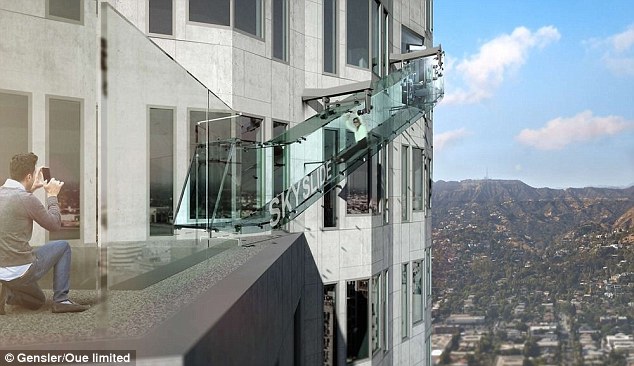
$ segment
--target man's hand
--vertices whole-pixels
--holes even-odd
[[[61,189],[64,184],[65,183],[54,178],[51,178],[49,182],[45,183],[43,186],[49,197],[50,196],[57,196]]]
[[[38,189],[44,186],[44,182],[42,173],[41,171],[42,167],[37,167],[35,171],[34,183],[33,184],[30,190],[31,193],[35,192]]]

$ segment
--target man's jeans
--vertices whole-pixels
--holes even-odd
[[[30,309],[39,309],[45,302],[45,296],[41,289],[37,283],[51,268],[54,268],[53,287],[54,292],[53,301],[58,302],[68,300],[68,295],[70,284],[71,248],[67,241],[60,240],[50,242],[39,248],[35,252],[36,260],[26,273],[21,277],[11,281],[3,283],[8,285],[8,291],[7,304],[14,305],[20,305]]]

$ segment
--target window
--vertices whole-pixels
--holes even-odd
[[[380,337],[381,325],[380,321],[381,319],[381,304],[380,300],[381,294],[380,288],[381,286],[381,272],[372,277],[372,301],[371,305],[372,343],[372,350],[373,354],[381,348],[381,335]]]
[[[388,320],[387,313],[388,293],[389,295],[388,286],[388,270],[385,270],[382,278],[381,297],[381,343],[383,346],[384,351],[388,351],[388,345],[387,340],[389,336],[388,333]]]
[[[323,200],[324,227],[337,227],[337,197],[336,190],[332,189],[325,194]],[[324,161],[331,159],[337,155],[339,145],[338,130],[328,129],[324,129],[324,150],[323,154]]]
[[[425,303],[431,302],[432,290],[432,262],[431,247],[425,248],[425,275],[426,279],[425,284]]]
[[[345,193],[347,202],[346,211],[347,214],[366,214],[370,212],[370,185],[369,181],[371,176],[369,171],[370,165],[366,159],[358,168],[348,175],[346,187],[347,192]],[[346,146],[351,146],[357,142],[355,142],[354,133],[346,130]]]
[[[368,309],[369,305],[368,300],[368,291],[369,279],[363,280],[347,281],[347,300],[346,304],[347,314],[347,362],[350,363],[357,360],[369,357],[369,335],[368,322],[369,318]]]
[[[346,17],[346,36],[347,54],[347,64],[364,68],[369,68],[369,61],[369,0],[347,0]]]
[[[408,279],[408,263],[402,264],[402,275],[401,298],[401,335],[403,339],[409,337],[409,307],[408,296],[409,292]]]
[[[0,91],[0,184],[3,184],[9,176],[10,164],[11,158],[16,154],[29,152],[29,131],[30,109],[30,101],[28,95],[16,94]],[[42,165],[42,159],[38,163]]]
[[[288,0],[273,0],[273,18],[272,22],[273,32],[273,57],[283,61],[288,61]]]
[[[425,161],[425,183],[427,188],[426,193],[426,208],[428,211],[431,210],[432,204],[432,187],[433,183],[432,178],[432,162],[431,158],[427,157]]]
[[[380,47],[381,39],[381,3],[372,0],[372,12],[371,16],[372,26],[372,70],[374,74],[379,75],[381,74],[381,45]]]
[[[425,0],[425,26],[427,31],[432,32],[433,30],[433,0]]]
[[[231,120],[227,118],[231,114],[220,112],[211,112],[204,110],[189,110],[189,153],[192,182],[189,188],[190,219],[202,219],[207,217],[207,213],[212,214],[214,207],[208,207],[207,197],[211,194],[213,198],[212,202],[215,202],[223,177],[226,162],[222,159],[207,161],[207,147],[211,156],[220,156],[227,157],[229,152],[226,145],[220,145],[216,144],[207,146],[207,142],[227,139],[231,137]],[[231,187],[227,183],[223,188],[218,207],[217,218],[231,218]]]
[[[324,303],[323,307],[324,315],[324,348],[323,352],[324,356],[324,365],[337,365],[337,353],[338,331],[336,301],[336,284],[330,284],[328,285],[324,285]]]
[[[324,51],[324,72],[336,74],[337,70],[337,48],[338,44],[337,39],[337,0],[324,0],[323,17],[324,15],[323,23],[324,27],[323,32],[324,32],[323,37],[324,43],[323,47]]]
[[[239,179],[236,182],[236,188],[239,189],[239,203],[240,217],[245,217],[249,216],[258,210],[262,205],[263,198],[262,194],[263,190],[262,185],[263,180],[261,179],[263,168],[261,164],[263,149],[241,149],[238,153],[240,165]],[[262,132],[262,119],[254,117],[241,116],[237,118],[238,137],[245,143],[261,142]]]
[[[273,196],[276,196],[282,192],[287,186],[286,182],[288,173],[287,164],[288,158],[286,157],[288,149],[283,146],[273,146]],[[281,122],[273,121],[273,139],[283,134],[287,130],[288,124]]]
[[[64,187],[57,196],[61,212],[62,224],[62,230],[49,233],[49,240],[72,239],[80,239],[81,208],[80,203],[81,199],[80,190],[81,144],[82,140],[81,136],[82,102],[75,100],[68,100],[50,97],[48,101],[48,155],[47,163],[50,168],[52,177],[64,182]]]
[[[79,24],[83,24],[83,4],[84,0],[46,0],[46,17],[50,19],[60,20]]]
[[[260,38],[263,38],[263,6],[262,8],[263,0],[234,0],[234,24],[235,28]]]
[[[408,146],[402,144],[401,153],[401,199],[402,217],[402,221],[408,221],[409,219],[409,159],[409,151]]]
[[[417,51],[424,49],[424,41],[423,37],[419,35],[415,32],[404,26],[401,26],[401,53],[406,53],[410,52]]]
[[[417,148],[412,148],[413,176],[414,180],[413,191],[413,210],[418,211],[424,208],[423,204],[423,200],[424,168],[423,170],[424,160],[423,149]]]
[[[174,158],[174,113],[173,109],[150,108],[149,115],[149,139],[150,143],[149,156],[149,173],[150,177],[149,192],[149,230],[150,236],[173,235],[173,220]]]
[[[423,272],[422,260],[412,262],[412,319],[415,324],[423,320],[423,292],[422,290],[423,282],[422,280]]]
[[[389,42],[390,39],[389,34],[390,30],[389,23],[389,14],[384,10],[383,14],[381,27],[382,31],[381,33],[382,39],[381,39],[383,55],[382,62],[382,69],[383,71],[382,76],[389,74],[389,55],[390,51]]]
[[[382,197],[383,224],[389,224],[389,195],[390,189],[388,185],[390,181],[387,179],[388,163],[388,155],[390,150],[389,145],[385,144],[379,152],[381,161],[382,162],[380,167],[381,169],[379,174],[380,180],[378,184]]]
[[[228,26],[230,25],[230,0],[189,0],[189,21],[196,22]]]
[[[149,33],[168,35],[173,35],[173,0],[149,0],[148,7],[149,20],[148,23],[148,29]]]

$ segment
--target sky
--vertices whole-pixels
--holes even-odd
[[[434,0],[434,45],[441,44],[445,54],[445,97],[434,109],[434,180],[495,179],[518,179],[534,187],[566,188],[571,187],[628,187],[634,185],[634,0]]]

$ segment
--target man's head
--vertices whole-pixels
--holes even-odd
[[[33,153],[28,153],[26,154],[18,154],[12,157],[10,164],[10,173],[11,179],[18,181],[24,184],[26,189],[29,190],[31,187],[35,179],[35,167],[39,157]]]
[[[352,123],[353,121],[354,126],[358,129],[360,127],[361,123],[360,119],[358,117],[354,117]]]

